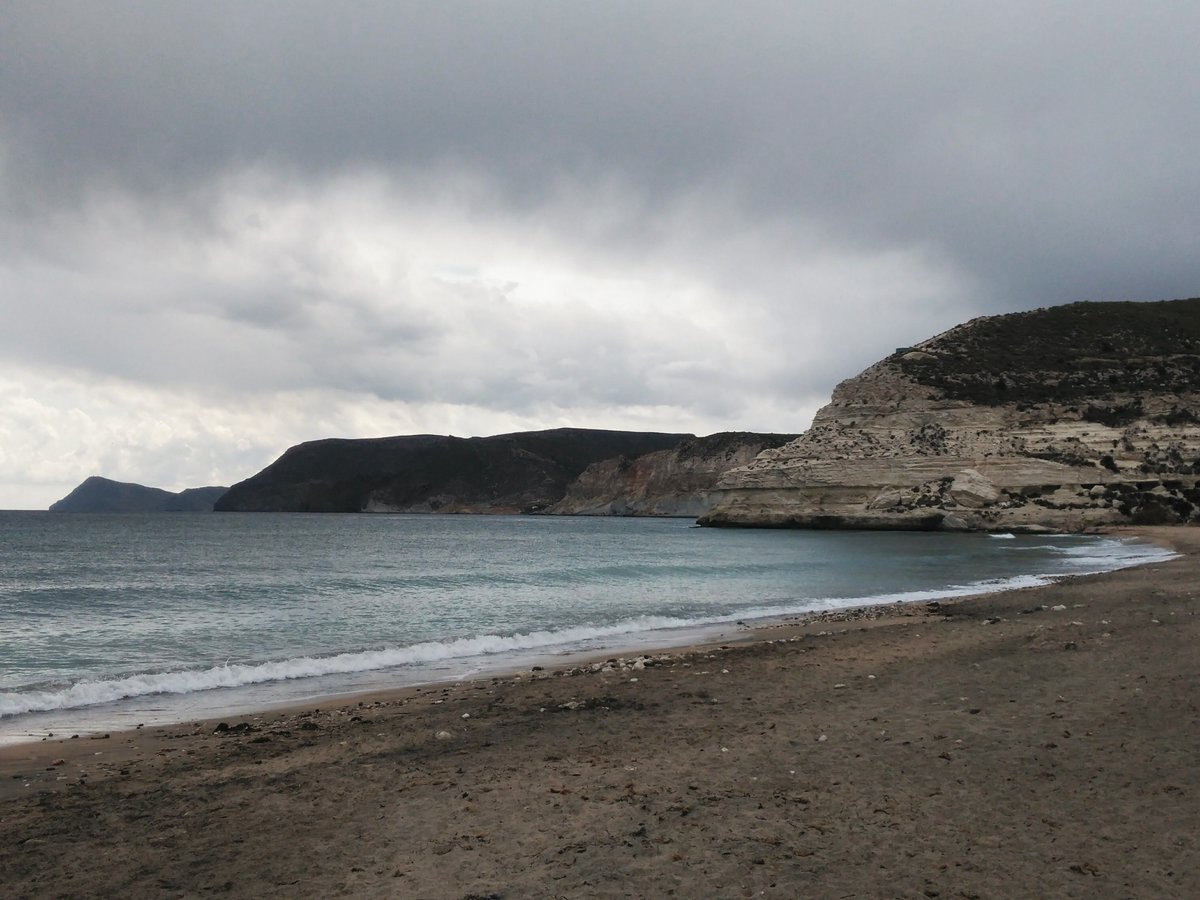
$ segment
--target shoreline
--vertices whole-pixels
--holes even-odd
[[[462,657],[411,667],[372,669],[290,679],[272,679],[240,685],[183,692],[145,693],[103,703],[30,712],[10,717],[0,730],[0,749],[73,737],[85,739],[104,733],[119,734],[145,727],[156,728],[354,702],[363,697],[492,677],[509,677],[533,667],[555,669],[609,657],[681,651],[690,647],[755,639],[756,631],[781,623],[804,624],[831,613],[835,618],[845,611],[902,606],[1025,589],[1024,581],[1054,582],[1070,575],[1035,573],[938,589],[891,593],[873,598],[851,598],[810,601],[826,605],[805,610],[769,609],[769,605],[713,620],[595,637],[587,642],[597,646],[546,645],[512,649],[479,657]],[[1126,528],[1097,531],[1091,537],[1135,538],[1165,548],[1165,539],[1147,540],[1148,529]]]
[[[0,749],[0,862],[14,896],[192,896],[200,893],[443,897],[668,896],[937,896],[1188,897],[1200,895],[1200,790],[1194,763],[1200,732],[1195,686],[1200,680],[1200,528],[1121,530],[1171,546],[1177,559],[1096,575],[1071,576],[1050,585],[938,602],[840,612],[738,633],[744,639],[658,653],[621,665],[574,665],[416,688],[231,719],[115,733],[109,737],[23,744]]]

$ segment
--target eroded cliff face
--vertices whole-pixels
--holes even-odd
[[[716,485],[720,476],[730,469],[751,463],[760,451],[785,444],[796,436],[737,432],[725,432],[687,441],[675,448],[648,453],[634,458],[621,456],[590,465],[569,487],[565,497],[546,511],[551,514],[567,515],[668,516],[697,517],[711,510],[722,496]]]
[[[1200,299],[1154,303],[1087,303],[975,320],[911,348],[904,348],[839,386],[805,435],[726,474],[718,485],[724,496],[701,524],[787,527],[1024,530],[1075,530],[1122,522],[1181,523],[1200,519]]]

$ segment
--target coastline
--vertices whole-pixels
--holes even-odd
[[[140,670],[135,666],[110,678],[69,679],[46,691],[0,693],[0,747],[68,735],[88,736],[165,725],[238,717],[329,702],[346,702],[376,692],[514,673],[533,666],[556,667],[599,656],[628,655],[743,638],[745,630],[780,621],[804,621],[821,611],[955,598],[1031,586],[1109,566],[1140,565],[1171,552],[1141,538],[1122,547],[1127,539],[1090,535],[1080,544],[1054,542],[1060,557],[1031,564],[1022,552],[1006,554],[1010,565],[1024,559],[1024,571],[998,570],[988,560],[979,567],[957,567],[958,581],[946,581],[929,572],[930,585],[916,584],[884,568],[858,593],[792,594],[793,580],[765,586],[736,585],[715,591],[710,579],[694,585],[699,595],[718,605],[714,610],[701,600],[684,613],[669,605],[627,606],[625,619],[595,621],[566,620],[561,628],[476,630],[451,634],[442,641],[427,634],[409,642],[393,639],[377,646],[369,644],[312,655],[282,655],[268,659],[157,669],[152,662]],[[1021,550],[1050,548],[990,542],[985,535],[930,537],[953,557],[962,541]],[[804,570],[801,583],[809,585],[810,573]],[[762,597],[758,604],[744,602],[747,597]],[[913,547],[920,560],[926,551]]]
[[[1049,585],[935,602],[855,608],[739,631],[714,644],[627,654],[625,665],[579,663],[343,698],[234,718],[220,732],[213,721],[0,747],[0,859],[15,895],[200,893],[448,897],[633,896],[764,895],[1012,895],[1014,884],[1044,896],[1192,896],[1200,894],[1200,787],[1192,764],[1200,736],[1196,704],[1200,528],[1116,530],[1166,544],[1183,556],[1167,562],[1061,580]]]

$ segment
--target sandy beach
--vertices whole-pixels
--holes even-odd
[[[0,751],[0,868],[5,896],[489,898],[616,897],[1035,897],[1192,898],[1200,895],[1200,563],[1200,529],[1140,529],[1184,554],[1173,561],[1030,589],[930,604],[851,611],[756,630],[729,644],[661,652],[366,697],[314,708],[8,747]]]

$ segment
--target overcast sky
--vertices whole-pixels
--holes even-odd
[[[676,431],[802,430],[836,384],[887,353],[975,316],[1088,299],[1165,299],[1200,295],[1200,7],[1192,3],[1074,2],[562,2],[19,2],[0,10],[0,508],[43,508],[92,473],[174,489],[245,479],[299,440],[427,432],[472,435],[564,425]]]

